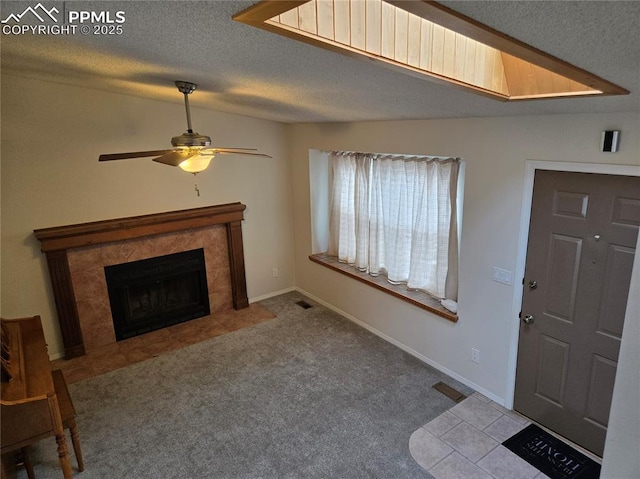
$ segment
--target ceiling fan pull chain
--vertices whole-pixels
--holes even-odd
[[[195,185],[195,190],[198,197],[200,196],[200,191],[199,191],[197,183]]]

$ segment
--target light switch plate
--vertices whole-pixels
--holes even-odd
[[[493,267],[493,275],[492,279],[497,282],[508,285],[512,285],[512,272],[498,267]]]

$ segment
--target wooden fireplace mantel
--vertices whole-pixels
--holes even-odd
[[[231,278],[233,307],[238,310],[248,306],[241,223],[246,206],[240,202],[213,206],[124,218],[33,230],[35,235],[41,243],[41,249],[46,255],[53,293],[65,351],[65,357],[69,358],[84,355],[85,351],[69,266],[67,254],[68,249],[108,243],[216,225],[226,225],[229,262]]]

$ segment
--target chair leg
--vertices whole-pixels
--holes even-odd
[[[26,470],[28,479],[35,479],[35,474],[32,462],[31,461],[29,446],[24,446],[26,447],[21,448],[22,459]]]
[[[78,465],[78,469],[81,473],[84,469],[84,464],[82,452],[80,444],[79,435],[77,428],[75,424],[75,419],[72,424],[69,428],[74,452]]]

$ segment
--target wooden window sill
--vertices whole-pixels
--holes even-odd
[[[339,262],[337,258],[322,253],[309,255],[309,259],[314,262],[364,283],[393,296],[446,319],[453,322],[457,322],[458,318],[457,314],[451,312],[442,306],[438,300],[423,292],[409,290],[403,285],[394,285],[388,282],[384,276],[375,277],[359,271],[347,264]]]

